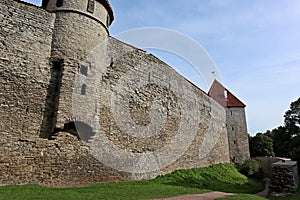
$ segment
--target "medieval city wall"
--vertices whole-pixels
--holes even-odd
[[[100,41],[100,50],[107,49],[107,53],[100,54],[106,58],[81,58],[75,63],[62,63],[65,67],[59,76],[54,70],[51,58],[51,47],[56,15],[36,7],[10,0],[2,0],[0,4],[1,29],[0,82],[0,117],[0,184],[39,184],[51,186],[74,186],[103,181],[118,181],[148,179],[178,169],[207,166],[212,164],[229,162],[229,150],[226,123],[226,110],[209,96],[180,75],[173,69],[154,56],[112,38],[103,45]],[[77,136],[64,132],[57,133],[49,139],[41,138],[40,132],[47,121],[45,121],[52,109],[53,98],[60,76],[67,82],[63,87],[70,86],[69,90],[64,88],[67,108],[66,119],[82,122],[92,130],[90,135],[78,134],[83,140],[79,140]],[[89,21],[96,30],[104,30]],[[76,107],[71,110],[70,105],[75,102]],[[64,103],[61,98],[59,108],[63,107]],[[95,59],[99,62],[94,62],[88,59]],[[97,46],[93,46],[97,54]],[[92,112],[85,112],[92,108]]]
[[[226,125],[226,113],[225,109],[201,90],[192,84],[169,66],[154,56],[148,53],[125,44],[111,37],[107,53],[111,63],[99,78],[101,81],[97,98],[97,111],[99,126],[89,140],[89,145],[94,156],[108,165],[119,170],[132,172],[135,178],[152,178],[158,175],[178,169],[200,167],[218,163],[229,163],[229,152]],[[132,164],[125,164],[125,167],[120,167],[118,163],[134,163],[135,159],[148,160],[152,165],[141,163],[139,167]],[[91,83],[87,83],[87,89],[92,88]]]
[[[28,5],[10,0],[1,0],[0,7],[1,26],[0,43],[0,99],[1,104],[0,109],[0,117],[1,115],[0,127],[1,133],[5,132],[9,134],[13,132],[21,135],[27,132],[38,135],[45,109],[45,100],[47,95],[47,91],[49,87],[50,73],[49,61],[50,55],[55,16],[37,7]]]

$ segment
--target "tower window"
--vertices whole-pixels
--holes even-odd
[[[80,68],[80,73],[83,75],[87,76],[88,74],[88,67],[83,65],[81,65]]]
[[[56,5],[58,7],[64,6],[63,5],[63,0],[57,0]]]
[[[87,11],[91,13],[95,13],[94,12],[95,3],[94,0],[88,0]]]
[[[107,15],[106,24],[107,28],[110,24],[110,17],[111,16]]]
[[[86,84],[83,84],[81,88],[81,95],[86,95]]]

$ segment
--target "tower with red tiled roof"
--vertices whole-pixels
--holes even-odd
[[[250,158],[249,147],[247,128],[245,110],[246,105],[241,101],[220,83],[216,79],[212,85],[210,89],[208,95],[220,104],[226,109],[226,114],[227,128],[228,138],[230,157],[231,161],[239,163],[244,161]]]
[[[101,53],[100,57],[105,58],[109,33],[108,29],[114,18],[113,12],[108,0],[43,0],[42,7],[48,11],[55,14],[55,21],[53,29],[50,64],[52,65],[50,81],[51,87],[50,86],[47,93],[46,111],[47,115],[44,117],[41,132],[41,137],[49,137],[53,132],[55,128],[63,128],[64,125],[73,121],[72,104],[72,94],[75,88],[74,83],[78,72],[83,72],[82,76],[88,76],[93,68],[89,63],[82,67],[82,63],[94,48],[101,48]],[[83,94],[91,90],[83,82],[80,93]]]

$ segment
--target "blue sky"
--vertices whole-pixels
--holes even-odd
[[[110,0],[115,14],[115,20],[110,29],[112,36],[129,29],[147,27],[158,27],[172,29],[187,35],[203,46],[215,63],[222,78],[224,85],[247,105],[248,133],[253,134],[275,128],[283,123],[283,116],[290,103],[300,97],[300,28],[299,24],[300,18],[300,0],[253,0],[249,1],[233,0],[190,0],[186,1],[178,0]],[[191,67],[180,59],[175,58],[165,61],[172,65],[185,76],[202,87],[201,77],[195,75]],[[170,56],[165,53],[157,52],[159,57],[170,59]],[[41,3],[37,0],[25,0],[37,4]]]

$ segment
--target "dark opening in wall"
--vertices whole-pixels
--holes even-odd
[[[110,67],[113,68],[114,67],[114,63],[113,58],[111,58]]]
[[[81,95],[86,95],[86,84],[83,84],[81,87]]]
[[[72,121],[65,124],[64,123],[64,127],[63,131],[70,133],[73,135],[77,136],[78,138],[79,139],[83,141],[88,142],[91,137],[95,135],[94,131],[93,133],[93,128],[87,124],[83,122],[79,121]]]
[[[63,5],[63,1],[65,0],[57,0],[56,5],[58,7],[64,6]]]
[[[43,119],[40,132],[40,137],[45,138],[50,138],[54,133],[54,129],[56,124],[57,118],[57,113],[60,94],[60,91],[63,73],[64,64],[64,60],[62,59],[56,59],[52,60],[52,66],[50,70],[51,75],[47,90],[47,94],[45,102],[45,108],[43,112]]]
[[[95,13],[94,12],[95,3],[94,0],[88,0],[87,11],[91,13]]]
[[[110,23],[110,17],[111,16],[107,15],[106,24],[107,27],[109,27]]]
[[[83,65],[81,65],[80,68],[80,73],[83,75],[87,76],[88,74],[88,67]]]

